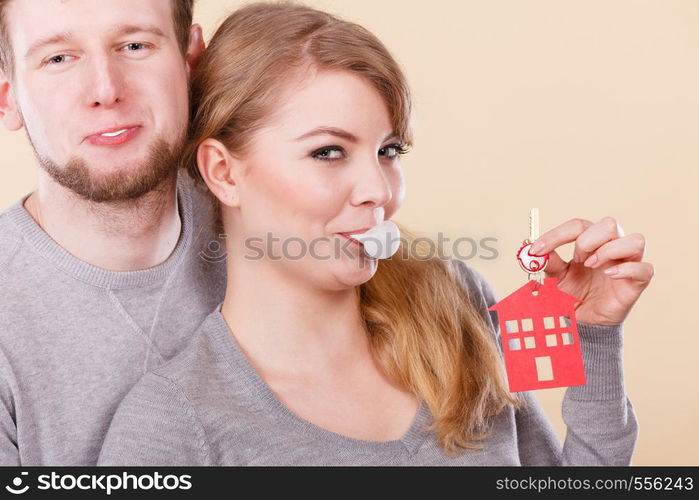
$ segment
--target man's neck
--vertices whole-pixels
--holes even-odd
[[[132,271],[146,269],[159,265],[167,259],[176,246],[181,230],[181,222],[178,211],[176,191],[176,175],[163,181],[159,187],[137,200],[113,203],[95,203],[83,199],[46,176],[40,174],[38,190],[28,197],[24,205],[28,212],[49,236],[68,252],[88,264],[111,271]]]

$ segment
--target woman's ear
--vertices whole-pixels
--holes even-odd
[[[225,146],[219,140],[208,138],[200,143],[197,150],[197,164],[200,174],[210,190],[223,205],[236,208],[240,207],[239,190],[240,174],[242,170],[242,166],[239,160],[233,157]]]
[[[11,86],[10,82],[4,71],[0,70],[0,121],[6,130],[15,131],[21,129],[23,125],[23,121],[18,109]]]

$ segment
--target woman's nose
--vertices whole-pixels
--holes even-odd
[[[364,204],[370,204],[377,207],[381,207],[390,202],[393,196],[389,180],[384,169],[386,168],[377,160],[368,162],[364,162],[361,168],[357,169],[355,173],[355,181],[351,199],[351,203],[356,206]]]

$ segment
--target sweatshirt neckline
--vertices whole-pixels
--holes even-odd
[[[110,289],[124,289],[144,286],[161,280],[167,277],[179,263],[191,242],[193,231],[193,219],[191,194],[186,187],[180,175],[178,175],[177,190],[178,210],[181,222],[180,234],[174,249],[165,261],[158,265],[147,269],[131,271],[110,271],[84,262],[63,248],[40,227],[24,207],[28,194],[8,209],[8,215],[25,241],[38,253],[58,268],[78,280],[94,286]]]
[[[279,400],[269,386],[260,376],[241,349],[221,312],[220,304],[207,320],[208,332],[216,346],[216,350],[230,366],[231,370],[230,376],[239,383],[242,378],[246,388],[255,397],[257,402],[267,414],[271,415],[282,425],[289,425],[296,431],[315,439],[322,439],[338,445],[372,452],[407,453],[413,456],[430,433],[425,429],[430,425],[431,416],[427,405],[421,400],[410,427],[400,439],[384,441],[363,440],[339,434],[321,427],[298,416]]]

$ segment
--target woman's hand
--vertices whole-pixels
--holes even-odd
[[[642,262],[646,245],[644,236],[638,233],[625,236],[621,227],[613,217],[606,217],[595,223],[582,219],[572,219],[542,234],[534,243],[530,251],[532,255],[549,254],[549,261],[545,269],[546,277],[557,277],[559,289],[582,300],[576,307],[576,319],[581,322],[594,325],[614,325],[621,324],[640,295],[649,284],[654,273],[653,266],[647,262]],[[554,250],[560,246],[575,241],[574,256],[572,262],[565,262]]]

